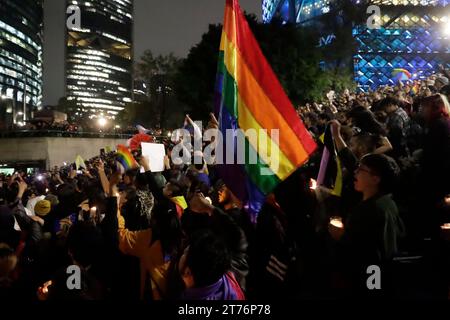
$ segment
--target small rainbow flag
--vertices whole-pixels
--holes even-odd
[[[238,198],[242,200],[250,213],[255,214],[259,211],[266,195],[273,191],[275,187],[309,159],[310,155],[316,150],[316,144],[300,119],[272,69],[263,54],[246,20],[237,0],[226,0],[226,5],[219,56],[215,95],[216,102],[215,111],[218,116],[219,128],[224,138],[230,129],[238,137],[240,132],[252,129],[263,134],[255,139],[245,138],[236,140],[234,144],[224,143],[224,151],[228,154],[236,156],[238,152],[237,144],[243,141],[246,154],[250,154],[248,158],[257,157],[257,163],[253,164],[245,158],[245,164],[218,164],[219,175]],[[275,166],[267,157],[268,153],[278,155],[279,165]],[[279,130],[279,141],[274,141],[270,134],[271,130]],[[260,173],[262,168],[266,172],[271,171],[270,175]]]
[[[407,70],[403,68],[394,68],[392,72],[392,76],[396,78],[397,80],[401,80],[403,81],[411,79],[411,73]]]
[[[134,169],[138,167],[138,164],[126,146],[122,145],[118,145],[117,148],[117,155],[116,159],[122,166],[125,170],[127,170]]]

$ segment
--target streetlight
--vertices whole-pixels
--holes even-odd
[[[443,31],[445,35],[449,35],[450,37],[450,19],[448,19],[445,23],[444,21]]]
[[[104,127],[106,125],[107,121],[105,118],[99,118],[97,121],[99,126],[102,127]]]

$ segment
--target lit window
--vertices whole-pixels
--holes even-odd
[[[9,98],[13,98],[14,96],[14,89],[10,88],[7,88],[6,92],[6,96]]]
[[[122,43],[126,44],[128,43],[127,41],[112,35],[107,33],[102,33],[102,35],[109,38]]]

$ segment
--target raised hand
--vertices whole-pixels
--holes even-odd
[[[19,188],[19,192],[22,191],[22,192],[26,191],[28,186],[26,182],[25,182],[22,178],[20,182],[18,182]]]
[[[147,156],[143,156],[143,155],[139,158],[138,162],[144,169],[146,171],[150,171],[150,167],[149,158]]]
[[[104,164],[102,160],[100,158],[95,164],[95,166],[98,172],[99,171],[104,171]]]
[[[213,207],[207,199],[206,199],[202,193],[196,193],[192,198],[189,204],[189,207],[193,212],[206,214],[211,215],[214,209],[214,205]]]
[[[164,165],[165,169],[170,169],[170,159],[168,155],[165,155],[164,158]]]

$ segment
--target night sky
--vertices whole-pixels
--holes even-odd
[[[135,57],[138,58],[147,48],[156,54],[166,54],[172,52],[177,56],[182,57],[186,56],[190,48],[201,40],[201,35],[207,31],[208,23],[223,23],[223,16],[225,0],[134,0],[135,6],[134,45]],[[44,105],[55,105],[64,94],[64,37],[65,9],[63,0],[45,0],[44,9],[45,18],[44,41]],[[259,19],[261,15],[261,0],[240,0],[242,8],[248,12],[256,14]]]

